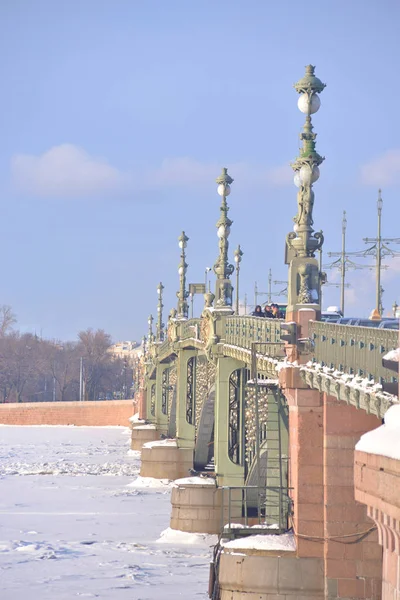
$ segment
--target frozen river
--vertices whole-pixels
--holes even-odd
[[[170,510],[170,488],[143,487],[148,482],[138,479],[140,458],[128,455],[130,431],[120,428],[58,427],[0,427],[0,600],[71,600],[75,598],[101,598],[107,600],[170,600],[182,597],[186,600],[207,599],[208,569],[213,539],[206,536],[187,536],[178,542],[168,533]]]

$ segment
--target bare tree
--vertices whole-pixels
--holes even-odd
[[[0,305],[0,337],[2,338],[8,333],[12,330],[13,325],[17,322],[16,316],[13,312],[11,307],[7,305]]]
[[[11,388],[10,392],[14,394],[16,402],[21,402],[24,390],[27,383],[35,379],[40,369],[40,362],[41,358],[39,349],[40,341],[37,337],[29,333],[21,335],[18,331],[0,339],[0,368],[7,384]]]
[[[59,343],[50,344],[47,353],[47,360],[48,368],[53,379],[57,384],[60,394],[59,401],[66,401],[68,392],[73,394],[78,386],[79,376],[79,359],[80,355],[76,343],[68,342],[63,344]]]
[[[94,331],[90,328],[86,330],[78,333],[78,349],[84,362],[85,399],[94,400],[98,398],[102,380],[105,376],[105,372],[112,361],[108,350],[112,343],[111,336],[101,329]]]

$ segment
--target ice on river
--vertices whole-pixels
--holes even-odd
[[[83,598],[101,598],[107,600],[171,600],[181,596],[184,600],[207,598],[208,567],[214,540],[211,536],[181,536],[169,530],[171,485],[156,486],[139,478],[139,454],[129,452],[129,439],[124,428],[84,427],[0,427],[0,599],[5,600],[69,600]]]

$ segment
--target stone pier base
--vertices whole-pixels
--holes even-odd
[[[144,445],[141,450],[141,466],[140,475],[143,477],[151,477],[159,479],[166,479],[175,480],[189,475],[189,469],[193,469],[193,449],[189,448],[178,448],[175,440],[167,439],[165,440],[153,441]]]
[[[131,441],[131,450],[141,451],[144,444],[160,439],[160,432],[157,430],[155,425],[144,425],[140,424],[132,428]]]
[[[295,550],[267,550],[247,547],[250,542],[250,538],[243,538],[232,542],[228,542],[224,547],[220,557],[219,572],[219,580],[220,600],[324,600],[324,568],[323,559],[313,558],[297,558]],[[239,547],[242,542],[243,547]]]
[[[172,488],[171,502],[172,506],[170,528],[187,532],[198,533],[219,534],[231,516],[231,522],[243,524],[244,520],[242,516],[242,501],[241,490],[235,490],[231,497],[231,508],[228,510],[228,496],[222,489],[216,487],[214,478],[192,477],[176,480],[176,487]],[[254,524],[249,520],[249,525]],[[224,508],[222,512],[222,504],[224,504]]]

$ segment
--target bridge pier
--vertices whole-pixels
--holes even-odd
[[[280,378],[289,406],[290,485],[293,489],[293,522],[297,546],[297,558],[319,564],[324,576],[324,594],[320,597],[326,600],[362,598],[373,600],[380,598],[381,580],[381,562],[377,534],[364,506],[355,501],[354,494],[354,449],[360,435],[377,427],[379,420],[375,417],[337,400],[325,393],[310,389],[302,382],[297,367],[281,370]]]

